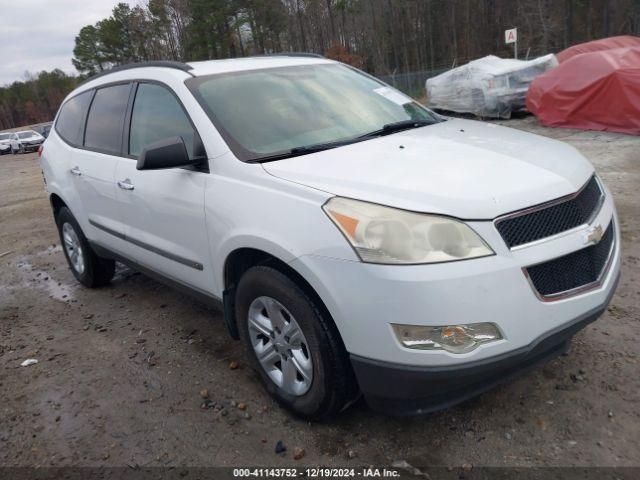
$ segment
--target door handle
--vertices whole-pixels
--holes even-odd
[[[82,175],[81,171],[78,166],[76,166],[70,169],[70,173],[75,176],[80,176]]]
[[[126,179],[117,181],[117,183],[118,187],[124,190],[134,190],[134,186],[131,182],[129,178]]]

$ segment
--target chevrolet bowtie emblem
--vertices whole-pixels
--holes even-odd
[[[595,244],[599,243],[602,238],[604,234],[603,229],[601,225],[599,225],[590,228],[587,232],[586,241],[587,244]]]

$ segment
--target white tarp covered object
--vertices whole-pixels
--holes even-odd
[[[525,108],[525,98],[530,84],[537,76],[558,65],[555,55],[551,54],[531,60],[504,59],[494,56],[488,56],[472,61],[465,65],[455,68],[426,81],[426,93],[428,106],[433,108],[463,113],[471,113],[481,117],[510,118],[512,112]]]

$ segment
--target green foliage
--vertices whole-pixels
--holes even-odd
[[[73,51],[74,57],[72,60],[73,65],[78,71],[91,75],[103,70],[105,65],[105,60],[102,54],[99,37],[98,30],[95,26],[89,25],[82,28],[75,40],[75,47]]]

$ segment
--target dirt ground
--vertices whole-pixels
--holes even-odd
[[[569,355],[464,404],[444,412],[418,418],[394,419],[371,412],[362,401],[328,424],[314,424],[298,420],[271,401],[245,363],[242,345],[229,339],[220,314],[140,274],[122,268],[111,286],[93,291],[80,287],[66,266],[55,229],[35,154],[0,157],[0,466],[74,466],[369,465],[387,465],[403,460],[413,465],[459,466],[640,466],[640,384],[638,348],[640,337],[640,230],[640,138],[622,135],[542,128],[533,117],[501,123],[570,142],[588,157],[612,190],[620,216],[624,248],[622,280],[607,314],[576,336]],[[208,389],[211,400],[224,408],[202,409],[201,389]],[[305,448],[306,455],[299,461],[292,459],[294,447]],[[288,450],[277,456],[273,448],[280,439]],[[24,359],[37,358],[39,363],[26,367],[19,366]]]

